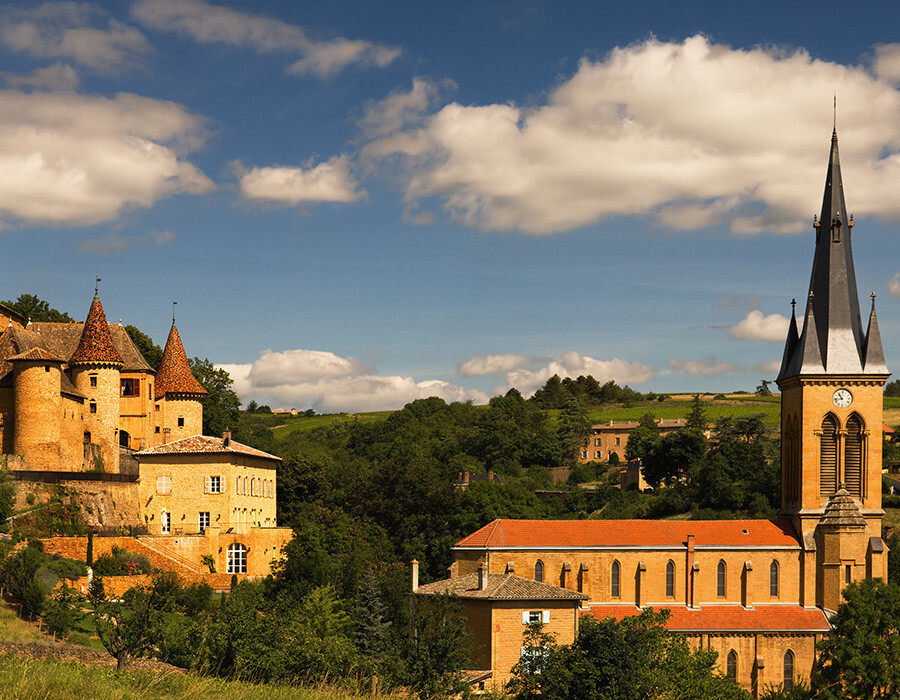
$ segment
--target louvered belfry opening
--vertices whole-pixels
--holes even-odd
[[[863,427],[859,415],[853,414],[847,421],[844,449],[844,461],[845,487],[851,496],[859,498],[863,496],[862,488],[863,482]]]
[[[833,415],[827,415],[822,423],[820,442],[820,494],[823,498],[832,496],[837,491],[837,458],[838,454],[837,445],[837,420]]]

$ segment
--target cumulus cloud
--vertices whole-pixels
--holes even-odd
[[[329,352],[297,349],[280,352],[265,350],[255,362],[247,364],[221,364],[216,366],[228,371],[234,382],[234,390],[245,403],[252,399],[260,403],[285,407],[311,407],[320,412],[355,412],[398,409],[414,399],[438,396],[448,401],[472,401],[484,404],[488,398],[484,392],[466,389],[455,384],[440,380],[428,380],[417,382],[410,377],[377,375],[374,368],[352,357],[342,357]]]
[[[888,290],[890,295],[895,298],[900,298],[900,273],[896,273],[888,283]]]
[[[740,365],[735,363],[720,361],[715,356],[697,360],[669,359],[669,370],[673,372],[681,372],[694,376],[712,376],[736,373],[774,374],[778,372],[780,367],[780,360],[775,360],[755,365]]]
[[[456,84],[448,80],[438,84],[421,77],[415,77],[410,91],[396,90],[384,99],[369,104],[359,125],[367,135],[374,138],[393,133],[421,120],[437,98],[442,88],[453,88]]]
[[[893,196],[892,185],[900,179],[900,95],[889,80],[895,48],[880,50],[879,75],[865,66],[846,66],[811,58],[808,53],[761,47],[739,51],[695,35],[678,44],[651,39],[610,52],[602,61],[583,60],[573,76],[551,91],[545,103],[526,108],[510,104],[465,105],[449,103],[418,125],[372,140],[363,152],[373,157],[395,156],[405,180],[405,197],[413,206],[428,207],[436,200],[454,220],[486,230],[517,230],[537,235],[569,230],[615,215],[650,215],[669,229],[690,229],[728,221],[734,233],[749,234],[765,230],[793,232],[808,226],[821,190],[832,120],[832,95],[838,91],[844,172],[854,182],[852,207],[855,214],[900,218],[900,199]]]
[[[239,176],[239,185],[241,193],[245,198],[295,205],[306,202],[353,202],[365,195],[365,190],[357,190],[357,184],[350,171],[350,162],[346,156],[337,156],[315,166],[301,167],[277,166],[252,168],[248,171],[244,170],[240,163],[235,164],[235,169]]]
[[[554,375],[558,375],[562,378],[576,378],[581,375],[591,375],[601,383],[612,380],[621,385],[628,384],[640,384],[650,380],[658,374],[658,369],[639,362],[630,362],[616,358],[609,360],[598,360],[569,350],[557,360],[552,360],[545,366],[535,369],[524,368],[512,369],[506,373],[506,386],[497,388],[498,392],[502,393],[511,388],[515,388],[528,397]]]
[[[178,235],[174,231],[151,232],[142,236],[123,236],[116,232],[82,241],[77,244],[77,252],[82,253],[89,253],[104,254],[121,253],[138,247],[162,245],[171,241]]]
[[[72,60],[101,72],[112,72],[136,65],[149,48],[149,44],[139,31],[112,18],[95,5],[75,2],[48,2],[32,8],[3,6],[0,15],[0,42],[12,50],[26,53],[38,58],[63,58]]]
[[[37,69],[27,74],[18,74],[7,72],[0,72],[1,76],[9,87],[19,88],[28,87],[40,90],[59,91],[74,91],[78,86],[80,81],[74,69],[69,65],[58,63],[51,66]]]
[[[137,0],[132,9],[134,18],[145,26],[162,31],[174,31],[203,43],[224,43],[268,53],[296,54],[302,56],[285,69],[291,75],[311,75],[322,78],[329,77],[352,65],[384,67],[396,59],[402,52],[398,48],[379,45],[367,41],[338,38],[327,41],[310,40],[304,28],[260,15],[234,10],[200,0]]]
[[[529,367],[535,364],[535,359],[524,355],[512,354],[489,354],[485,355],[476,355],[459,364],[457,368],[461,376],[501,376],[513,371]]]
[[[884,44],[876,47],[875,53],[875,57],[872,68],[875,75],[884,80],[891,82],[895,84],[900,83],[900,44]]]
[[[763,315],[759,309],[750,311],[744,319],[729,329],[728,335],[735,339],[754,341],[783,342],[787,335],[789,319],[779,314]]]
[[[122,93],[111,98],[58,93],[26,93],[8,89],[0,92],[0,215],[27,224],[73,225],[90,224],[113,218],[125,209],[150,206],[159,199],[179,192],[202,193],[212,188],[211,181],[183,157],[203,143],[205,136],[203,121],[179,104]]]

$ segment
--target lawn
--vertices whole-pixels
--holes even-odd
[[[379,411],[377,412],[350,414],[329,414],[310,416],[279,416],[278,425],[272,428],[273,433],[277,440],[297,431],[311,430],[320,427],[344,423],[372,423],[386,420],[394,411]]]

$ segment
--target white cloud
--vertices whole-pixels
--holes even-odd
[[[464,376],[483,376],[494,375],[499,376],[517,370],[526,368],[535,364],[535,359],[524,355],[512,354],[494,354],[476,355],[458,365],[458,372]]]
[[[327,161],[307,168],[282,166],[256,167],[244,172],[239,162],[235,167],[240,176],[239,182],[241,194],[248,199],[263,200],[295,205],[305,202],[352,202],[365,195],[365,190],[357,190],[357,183],[351,175],[349,159],[345,156],[335,156]]]
[[[112,98],[68,94],[30,93],[10,90],[0,91],[0,216],[19,220],[25,224],[80,225],[111,219],[127,208],[151,206],[158,199],[180,192],[200,193],[210,190],[213,183],[182,157],[202,144],[205,136],[202,120],[178,104],[121,93]]]
[[[314,41],[309,38],[302,27],[260,15],[234,10],[200,0],[138,0],[132,8],[133,16],[144,25],[162,31],[173,31],[205,43],[224,43],[268,53],[276,52],[301,54],[302,58],[289,65],[286,70],[289,74],[304,75],[308,74],[323,78],[331,76],[353,64],[384,67],[397,58],[401,52],[398,48],[378,45],[367,41],[338,38],[328,41]]]
[[[413,123],[419,122],[438,96],[441,87],[450,88],[456,86],[451,80],[436,84],[424,78],[417,77],[413,79],[411,90],[407,91],[398,90],[381,100],[368,105],[359,125],[369,137],[378,137],[393,133]]]
[[[484,392],[467,389],[442,380],[428,380],[417,382],[407,376],[377,376],[373,368],[352,357],[344,358],[329,352],[297,349],[281,352],[263,351],[258,360],[249,364],[221,364],[216,366],[228,371],[234,381],[234,390],[245,403],[252,399],[276,407],[311,407],[320,412],[355,412],[398,409],[407,403],[416,399],[438,396],[448,401],[472,401],[484,404],[488,398]]]
[[[750,311],[744,319],[729,329],[728,335],[736,339],[753,341],[784,342],[787,335],[789,319],[779,314],[772,314],[765,317],[759,309]]]
[[[47,2],[31,9],[4,5],[0,14],[0,42],[12,50],[23,52],[39,58],[67,58],[102,72],[111,72],[135,65],[149,49],[149,44],[139,31],[112,18],[95,5],[75,2]],[[105,24],[105,28],[96,28],[94,24]]]
[[[694,376],[711,376],[738,373],[774,374],[778,372],[781,364],[779,360],[775,360],[760,364],[747,366],[729,362],[720,361],[715,356],[697,360],[669,359],[669,370],[673,372],[681,372]]]
[[[528,396],[543,385],[552,375],[558,375],[562,378],[576,378],[581,375],[591,375],[601,383],[612,380],[621,385],[640,384],[650,380],[658,374],[658,369],[639,362],[629,362],[616,358],[609,360],[598,360],[572,351],[564,353],[558,360],[553,360],[543,367],[534,370],[525,368],[510,370],[506,375],[506,386],[497,388],[498,393],[503,393],[510,388],[516,388],[524,395]]]
[[[900,298],[900,273],[896,273],[891,279],[888,283],[888,289],[890,296],[896,298]]]
[[[884,44],[876,47],[875,53],[875,57],[872,68],[875,75],[884,80],[891,82],[895,84],[900,83],[900,44]]]
[[[832,95],[838,91],[844,175],[852,184],[854,213],[900,218],[900,200],[893,195],[894,183],[900,180],[900,95],[891,83],[863,67],[846,66],[813,59],[804,50],[790,53],[770,48],[735,50],[697,35],[677,44],[652,39],[613,51],[602,61],[583,60],[575,74],[550,92],[546,103],[528,109],[509,104],[472,105],[448,104],[420,125],[374,140],[363,151],[370,156],[400,156],[408,202],[428,207],[435,197],[455,220],[487,230],[517,230],[536,235],[573,229],[613,215],[655,215],[659,224],[674,229],[690,229],[728,220],[734,233],[749,234],[764,230],[794,232],[809,226],[821,191],[832,121]],[[886,49],[880,69],[888,75]]]
[[[58,63],[48,67],[36,69],[28,74],[21,75],[8,72],[0,72],[7,85],[14,88],[31,87],[43,90],[67,92],[75,90],[79,84],[79,78],[72,67],[65,64]]]
[[[142,236],[122,236],[116,232],[102,236],[82,241],[77,244],[77,252],[82,253],[89,253],[104,254],[121,253],[134,248],[152,245],[162,245],[171,241],[178,235],[174,232],[168,231],[152,232]]]

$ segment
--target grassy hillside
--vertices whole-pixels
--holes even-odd
[[[97,700],[194,700],[198,698],[228,698],[232,700],[351,700],[360,696],[335,689],[316,690],[260,685],[178,674],[162,674],[140,671],[117,673],[112,669],[88,667],[53,661],[20,660],[0,655],[0,696],[6,700],[31,700],[35,698],[53,698],[57,700],[81,700],[88,697]]]

